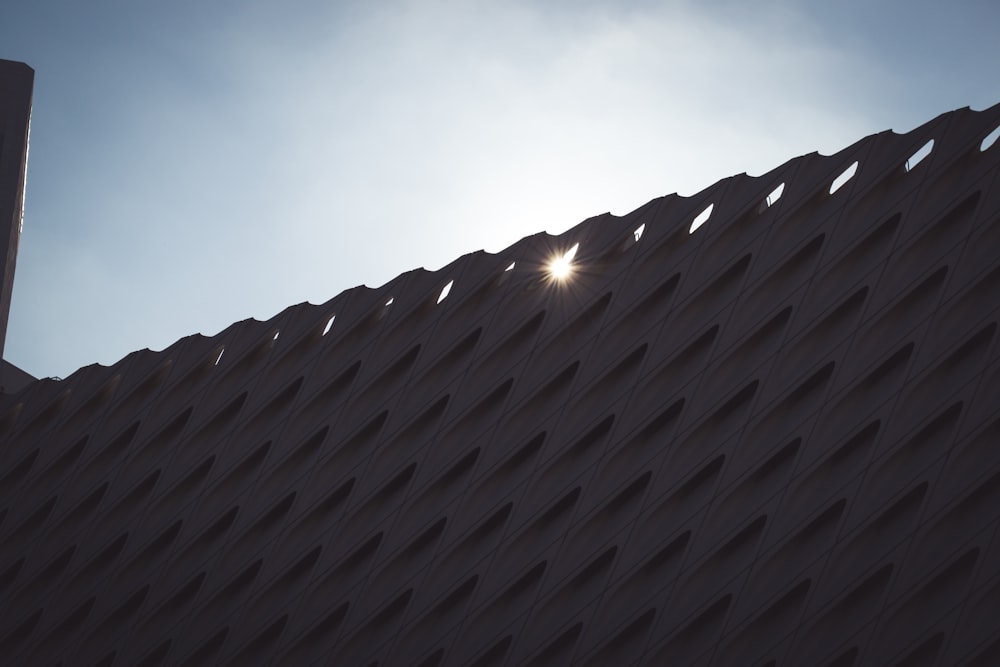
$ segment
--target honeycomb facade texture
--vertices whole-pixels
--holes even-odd
[[[92,366],[0,396],[0,662],[13,665],[308,664],[363,665],[1000,665],[1000,195],[1000,147],[987,145],[1000,120],[1000,105],[984,111],[954,110],[906,134],[879,133],[830,156],[800,156],[760,177],[732,176],[691,197],[659,197],[626,216],[598,215],[557,236],[531,235],[497,254],[471,253],[437,271],[413,270],[376,289],[351,288],[323,304],[292,306],[269,320],[238,322],[213,337],[191,336],[160,352],[137,351],[110,367]],[[552,280],[546,263],[577,245],[570,276]]]

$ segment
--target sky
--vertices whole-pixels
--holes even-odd
[[[378,286],[417,266],[433,270],[479,248],[495,253],[530,233],[563,231],[603,211],[622,215],[661,195],[691,195],[733,173],[760,174],[812,150],[828,155],[886,128],[903,133],[955,107],[984,109],[1000,101],[1000,4],[993,0],[737,1],[391,0],[372,2],[301,0],[89,0],[1,0],[0,58],[26,62],[36,70],[24,220],[4,358],[37,377],[64,377],[90,363],[111,364],[138,348],[158,350],[191,333],[211,335],[248,316],[264,321],[294,303],[321,303],[356,285]]]

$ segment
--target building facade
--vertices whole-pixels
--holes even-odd
[[[981,112],[954,110],[904,135],[880,132],[830,156],[806,154],[759,177],[729,177],[690,197],[663,196],[624,216],[598,215],[555,237],[538,233],[496,254],[472,252],[436,272],[411,271],[376,289],[355,287],[320,305],[294,305],[266,322],[244,320],[212,337],[188,336],[162,352],[137,351],[110,367],[86,366],[64,380],[40,380],[0,398],[0,662],[29,665],[291,664],[378,665],[1000,665],[1000,186],[1000,147],[989,144],[1000,124],[1000,105]]]
[[[0,60],[0,391],[16,391],[35,379],[15,366],[2,359],[5,343],[18,249],[22,225],[34,72],[31,68],[22,63]]]

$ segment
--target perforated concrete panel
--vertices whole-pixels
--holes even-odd
[[[412,271],[377,289],[353,288],[320,306],[296,305],[266,322],[239,322],[214,337],[189,336],[162,352],[137,351],[110,368],[87,366],[63,381],[43,380],[0,400],[0,655],[6,664],[665,665],[1000,665],[1000,358],[997,329],[1000,312],[1000,147],[982,147],[1000,120],[999,107],[948,113],[905,135],[878,133],[832,156],[801,156],[758,178],[733,176],[691,197],[662,197],[623,217],[598,216],[558,236],[530,236],[497,254],[472,253],[436,272]],[[566,279],[552,280],[546,263],[579,244]]]

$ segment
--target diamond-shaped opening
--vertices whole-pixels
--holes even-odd
[[[983,152],[987,150],[995,144],[998,138],[1000,138],[1000,125],[999,125],[991,131],[983,140],[980,145],[980,151]]]
[[[449,294],[455,280],[450,280],[442,289],[437,299],[437,304],[440,304]]]
[[[839,175],[832,182],[829,190],[829,194],[833,194],[843,187],[856,173],[858,166],[858,161],[855,161],[849,166]]]
[[[336,318],[336,313],[329,316],[321,335],[324,336],[330,331]]]
[[[714,206],[713,202],[694,218],[689,229],[689,234],[692,233],[706,222],[711,216]]]
[[[907,160],[905,164],[905,169],[907,172],[911,171],[914,167],[932,152],[934,144],[934,140],[932,139],[928,141],[912,155]]]

